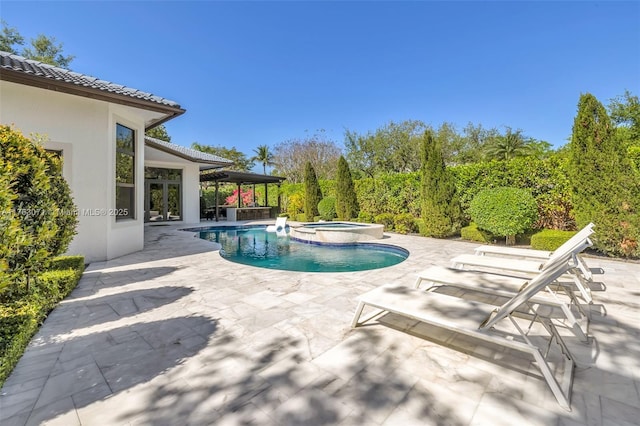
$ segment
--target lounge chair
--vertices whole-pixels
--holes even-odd
[[[528,285],[528,279],[518,278],[476,271],[465,271],[435,266],[421,272],[418,276],[414,285],[416,289],[420,289],[424,282],[428,285],[424,290],[433,291],[443,288],[450,287],[497,297],[501,299],[514,297],[524,286]],[[527,303],[520,307],[523,312],[534,316],[541,315],[551,318],[559,308],[562,320],[582,342],[588,342],[589,313],[582,308],[571,291],[567,291],[568,301],[547,286],[544,291],[532,296]],[[581,320],[577,318],[572,308],[576,308]],[[565,285],[559,287],[566,290]]]
[[[558,402],[565,410],[571,410],[570,403],[574,366],[574,359],[551,320],[542,316],[536,317],[536,321],[542,324],[549,336],[531,336],[531,328],[526,333],[512,314],[519,306],[530,301],[533,296],[564,274],[572,265],[570,255],[555,261],[536,276],[518,293],[498,308],[493,305],[399,285],[385,285],[361,295],[352,323],[354,328],[374,317],[380,316],[381,311],[363,321],[359,321],[365,307],[369,306],[380,310],[404,316],[441,328],[465,335],[506,348],[522,352],[531,356]],[[559,347],[565,362],[561,383],[555,378],[547,358],[553,341]],[[539,337],[544,337],[544,350],[541,351],[542,344],[536,345]],[[510,322],[512,330],[509,332],[503,330]]]
[[[287,217],[281,217],[283,216],[276,218],[276,222],[275,225],[271,225],[267,226],[266,231],[269,232],[274,232],[279,236],[286,236],[286,225]]]
[[[592,280],[584,276],[580,267],[581,263],[577,256],[585,249],[593,244],[588,237],[593,233],[593,229],[589,228],[584,230],[583,238],[572,238],[560,247],[546,260],[531,260],[511,259],[488,256],[481,256],[470,254],[459,255],[451,260],[452,267],[458,269],[464,269],[469,266],[485,268],[502,271],[507,271],[513,273],[536,274],[550,265],[557,259],[568,255],[571,256],[574,267],[568,271],[575,285],[584,299],[588,303],[593,303],[589,284]]]
[[[483,245],[475,249],[475,253],[480,256],[487,255],[493,255],[531,259],[548,260],[555,252],[549,251],[528,249],[500,246]],[[593,232],[594,223],[590,223],[578,232],[562,245],[572,246],[589,237]],[[591,282],[593,278],[591,270],[580,256],[576,256],[576,260],[579,268],[584,277]],[[561,245],[558,250],[562,249]]]

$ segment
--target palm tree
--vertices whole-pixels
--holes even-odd
[[[514,132],[511,128],[507,127],[507,130],[504,136],[498,136],[491,144],[487,146],[485,153],[489,159],[496,159],[509,160],[519,156],[524,156],[529,154],[530,152],[529,140],[524,137],[521,130],[517,130]]]
[[[266,167],[274,164],[273,159],[273,154],[269,152],[269,147],[266,145],[261,145],[253,150],[256,155],[250,159],[251,161],[255,161],[259,162],[263,164],[263,174],[266,174]]]

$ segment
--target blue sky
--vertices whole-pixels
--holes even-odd
[[[0,16],[28,40],[41,32],[63,43],[65,53],[77,56],[70,66],[73,70],[163,96],[181,104],[188,112],[166,124],[173,143],[188,146],[193,142],[234,147],[249,155],[260,144],[272,146],[285,140],[303,138],[323,128],[327,137],[342,145],[345,128],[360,133],[376,130],[390,121],[414,119],[436,126],[447,120],[463,128],[469,121],[487,128],[509,126],[558,147],[564,145],[570,135],[580,93],[591,92],[604,104],[627,89],[640,96],[640,2],[364,2],[272,2],[156,1],[62,2],[0,1]]]

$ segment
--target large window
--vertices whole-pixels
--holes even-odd
[[[135,219],[135,131],[117,123],[116,128],[116,220],[129,219]]]

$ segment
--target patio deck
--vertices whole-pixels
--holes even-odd
[[[589,267],[603,267],[606,292],[594,292],[594,314],[589,332],[596,339],[589,347],[571,343],[583,365],[575,371],[571,413],[560,408],[544,382],[524,360],[442,332],[437,333],[416,322],[388,315],[379,320],[382,324],[349,329],[358,295],[387,282],[413,284],[417,272],[434,265],[448,266],[452,256],[472,252],[477,244],[389,234],[383,242],[400,245],[412,253],[402,264],[379,270],[345,273],[299,273],[255,268],[231,263],[221,258],[213,245],[173,226],[147,226],[144,251],[89,266],[76,290],[52,312],[0,392],[0,422],[3,426],[48,424],[73,425],[232,425],[247,424],[270,425],[515,425],[637,425],[640,411],[640,264],[588,257]],[[436,342],[444,339],[466,351],[458,352]]]

